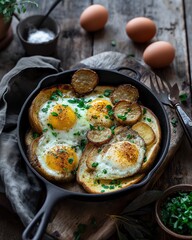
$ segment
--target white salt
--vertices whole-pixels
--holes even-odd
[[[34,28],[29,30],[28,37],[27,41],[31,43],[40,43],[47,42],[53,39],[54,39],[55,35],[53,32],[48,29],[34,29]]]

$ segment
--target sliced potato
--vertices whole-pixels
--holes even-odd
[[[101,145],[105,143],[109,142],[112,137],[112,132],[110,128],[106,128],[102,127],[100,129],[96,129],[88,131],[87,134],[87,139],[95,145]]]
[[[154,141],[156,137],[154,132],[152,128],[147,124],[143,122],[138,122],[132,126],[132,129],[135,131],[143,138],[146,145],[149,145],[154,142]]]
[[[74,89],[77,94],[82,95],[92,92],[93,90],[97,85],[99,81],[99,78],[96,72],[92,70],[84,68],[77,70],[73,75],[72,77],[71,84],[72,85]]]
[[[115,118],[120,124],[125,125],[132,125],[136,123],[138,121],[142,114],[142,112],[141,108],[139,104],[135,102],[131,104],[130,102],[123,100],[125,101],[120,101],[115,105],[114,110],[114,116]]]
[[[139,93],[137,88],[130,84],[122,84],[124,85],[119,85],[113,92],[110,98],[111,98],[112,103],[115,104],[120,101],[123,100],[125,100],[131,103],[135,102],[137,101],[139,97]]]

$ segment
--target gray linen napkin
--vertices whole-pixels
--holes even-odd
[[[41,186],[34,175],[23,163],[17,144],[16,132],[17,118],[23,103],[31,91],[36,87],[40,80],[46,76],[59,72],[61,70],[60,65],[60,60],[49,57],[35,56],[31,57],[25,57],[19,60],[15,67],[1,79],[0,84],[0,176],[3,183],[6,194],[12,204],[15,211],[19,216],[24,225],[28,224],[34,216],[37,207],[38,199],[40,195]]]

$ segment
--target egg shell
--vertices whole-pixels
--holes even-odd
[[[168,42],[163,41],[159,41],[151,44],[146,48],[143,54],[143,59],[147,65],[148,64],[150,67],[155,68],[162,68],[167,66],[171,64],[174,59],[175,55],[175,48]]]
[[[128,36],[134,41],[139,43],[143,43],[148,41],[152,39],[155,36],[156,32],[156,27],[155,23],[151,19],[144,17],[138,17],[129,21],[126,26],[126,29],[125,29]]]
[[[82,13],[80,17],[80,24],[86,31],[91,32],[97,31],[103,29],[106,23],[107,23],[108,17],[108,13],[107,9],[103,6],[98,4],[94,4],[86,8]]]

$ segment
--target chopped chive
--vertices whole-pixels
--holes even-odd
[[[51,115],[54,116],[58,116],[58,113],[54,112],[51,112]]]
[[[52,125],[52,124],[49,123],[47,124],[48,126],[49,127],[53,130],[54,129]]]
[[[39,137],[39,134],[35,132],[34,131],[32,135],[33,139],[35,139]]]
[[[92,165],[92,167],[96,168],[97,167],[99,163],[97,162],[93,162]]]
[[[127,136],[128,139],[132,139],[133,137],[133,135],[129,134]]]
[[[146,118],[147,121],[150,122],[152,121],[151,118]]]
[[[123,121],[127,120],[126,119],[126,117],[127,116],[123,115],[118,114],[117,117]]]
[[[42,112],[46,112],[44,113],[48,112],[48,108],[46,108],[48,107],[44,108],[43,107]]]
[[[56,137],[57,137],[58,134],[56,132],[52,132],[52,135]]]
[[[72,164],[74,160],[73,158],[69,158],[68,160],[69,164]]]
[[[77,132],[76,132],[72,135],[76,136],[80,136],[81,135],[79,131]]]
[[[94,126],[90,124],[90,130],[95,130],[95,127]]]
[[[182,103],[185,102],[186,102],[188,97],[186,93],[182,93],[184,94],[180,94],[179,97],[179,98]]]
[[[104,96],[107,97],[109,97],[111,95],[112,91],[113,90],[107,89],[104,91]]]
[[[100,147],[97,152],[100,153],[102,150]]]
[[[143,108],[143,115],[145,115],[147,111],[146,108]]]

